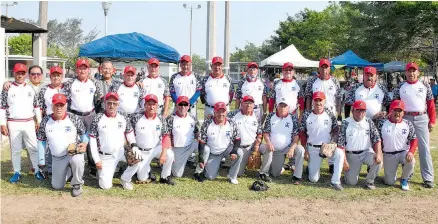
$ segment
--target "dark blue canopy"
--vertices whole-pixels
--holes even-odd
[[[349,50],[344,53],[336,57],[332,58],[331,59],[331,65],[343,65],[349,67],[360,67],[373,66],[377,68],[383,68],[383,63],[372,63],[365,60],[361,58],[352,51],[350,50]]]
[[[79,56],[90,58],[98,62],[102,62],[105,60],[130,62],[129,61],[141,60],[145,61],[151,58],[156,58],[161,62],[167,62],[176,63],[179,59],[179,53],[173,48],[161,42],[143,34],[134,32],[134,33],[110,35],[88,43],[83,45],[80,47]]]

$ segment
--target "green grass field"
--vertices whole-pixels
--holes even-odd
[[[345,190],[342,192],[337,192],[330,187],[330,176],[326,159],[323,163],[320,181],[314,184],[307,181],[307,176],[304,175],[305,180],[298,186],[290,184],[291,172],[287,171],[279,178],[275,179],[273,183],[268,184],[271,188],[266,192],[254,192],[249,190],[249,187],[256,178],[258,172],[253,170],[247,171],[243,178],[239,178],[239,185],[233,185],[227,182],[226,175],[227,170],[221,169],[221,175],[217,180],[199,183],[192,179],[193,170],[186,167],[186,172],[184,177],[176,180],[177,185],[173,186],[152,183],[144,185],[134,185],[135,189],[132,191],[126,191],[122,189],[118,178],[114,178],[114,187],[109,190],[101,190],[98,186],[97,180],[90,178],[86,173],[83,198],[92,195],[118,197],[136,197],[153,199],[160,198],[181,198],[204,199],[210,200],[219,199],[246,200],[261,199],[271,197],[277,198],[286,197],[308,198],[312,199],[319,198],[335,200],[339,199],[343,200],[373,197],[438,197],[437,188],[433,189],[426,189],[422,187],[422,180],[420,175],[418,153],[416,153],[417,162],[415,166],[415,173],[410,183],[410,192],[403,192],[400,188],[398,181],[395,186],[387,186],[382,184],[383,171],[381,171],[376,181],[377,190],[373,191],[366,190],[364,187],[365,181],[366,167],[363,165],[358,185],[353,187],[344,185]],[[0,194],[22,194],[56,196],[63,195],[69,195],[71,190],[68,183],[63,191],[58,191],[51,189],[50,184],[48,180],[42,182],[35,180],[33,176],[26,173],[30,170],[29,163],[24,150],[22,154],[23,171],[24,175],[20,183],[16,184],[10,184],[8,180],[12,174],[12,167],[9,146],[3,144],[1,152],[1,178],[0,183],[1,185]],[[431,150],[434,163],[435,174],[438,174],[438,127],[431,134]],[[159,169],[153,163],[153,173],[159,177]],[[402,172],[400,168],[398,175]]]

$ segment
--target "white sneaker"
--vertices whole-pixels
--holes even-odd
[[[128,182],[121,180],[121,183],[124,189],[127,190],[133,190],[133,186],[131,182]]]
[[[285,170],[283,167],[280,173],[281,174],[282,174],[286,171]]]
[[[235,185],[237,185],[239,183],[237,179],[228,179],[231,181],[229,182]]]

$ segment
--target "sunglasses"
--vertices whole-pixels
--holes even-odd
[[[39,76],[43,74],[39,73],[30,73],[30,75],[35,76]]]
[[[178,106],[184,107],[188,107],[189,105],[185,103],[180,103],[182,104],[178,104]]]

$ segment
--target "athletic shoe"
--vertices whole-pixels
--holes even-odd
[[[150,181],[151,182],[155,182],[157,178],[155,177],[157,176],[153,175],[150,171],[148,175],[150,177],[148,178]]]
[[[230,178],[230,176],[231,175],[227,174],[227,178],[229,179],[230,183],[231,183],[235,185],[237,185],[239,183],[237,179]]]
[[[292,176],[291,181],[294,185],[300,185],[301,181],[301,179],[294,176]]]
[[[203,174],[201,173],[195,173],[193,176],[195,180],[197,180],[199,182],[204,182],[205,178]]]
[[[175,185],[176,183],[172,180],[171,176],[169,176],[165,178],[160,177],[159,183],[171,185]]]
[[[40,181],[45,179],[44,174],[40,171],[39,171],[35,173],[35,177],[37,180],[41,180]]]
[[[283,174],[285,172],[285,168],[283,166],[282,169],[280,173],[281,174]]]
[[[408,191],[409,189],[409,185],[407,179],[402,179],[400,180],[401,188],[403,191]]]
[[[375,190],[376,188],[374,184],[375,183],[367,183],[366,186],[367,189],[370,190]]]
[[[339,191],[343,191],[344,188],[343,188],[341,184],[335,184],[331,183],[331,185],[335,190]]]
[[[82,185],[80,184],[75,184],[77,185],[73,185],[72,188],[72,196],[75,197],[76,197],[82,194]]]
[[[432,181],[424,181],[424,184],[423,184],[425,188],[434,188],[434,185]]]
[[[122,187],[126,190],[133,190],[133,186],[131,182],[127,182],[121,179],[120,181],[122,185]]]
[[[13,176],[11,177],[9,181],[11,182],[9,183],[17,183],[21,178],[21,174],[19,172],[15,172]]]
[[[264,181],[267,182],[272,182],[272,179],[268,176],[265,174],[259,174],[259,178]]]

